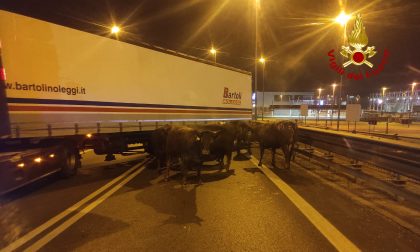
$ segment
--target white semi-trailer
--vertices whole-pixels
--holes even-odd
[[[251,120],[251,77],[250,73],[161,48],[151,46],[147,48],[100,36],[5,11],[0,10],[0,38],[1,44],[0,65],[0,165],[9,169],[0,169],[0,178],[9,177],[10,185],[0,184],[0,192],[29,182],[46,174],[60,170],[67,175],[73,174],[80,165],[79,150],[88,142],[97,154],[106,154],[108,159],[112,159],[113,154],[126,150],[128,144],[146,142],[149,131],[160,125],[167,123],[185,124],[192,122],[231,120]],[[33,166],[47,166],[44,173],[33,175],[30,171]]]

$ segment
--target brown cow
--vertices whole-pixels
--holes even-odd
[[[247,149],[248,155],[252,155],[251,150],[251,142],[252,128],[250,124],[246,122],[242,121],[231,121],[230,124],[234,127],[235,135],[235,146],[237,154],[237,156],[240,156],[240,150],[243,149]]]
[[[202,146],[202,159],[206,161],[215,160],[219,161],[220,169],[221,171],[224,167],[228,171],[231,165],[232,153],[234,149],[235,136],[235,132],[232,125],[226,124],[222,125],[214,124],[209,124],[211,125],[200,126],[201,132],[200,131]],[[224,163],[224,159],[225,155],[227,158],[227,163],[225,167]]]
[[[286,168],[290,168],[291,157],[293,153],[296,136],[296,127],[295,123],[288,121],[278,121],[280,122],[264,123],[259,123],[254,126],[254,132],[259,143],[260,147],[260,155],[259,166],[261,166],[265,148],[266,149],[269,148],[272,150],[272,164],[275,168],[275,151],[277,148],[281,148],[284,154]]]
[[[166,163],[166,148],[168,132],[170,131],[171,127],[170,125],[165,125],[153,131],[150,141],[151,145],[151,148],[150,153],[156,157],[157,169],[160,170],[161,166]]]
[[[171,163],[175,161],[180,161],[181,167],[181,171],[183,175],[183,184],[185,184],[187,176],[188,169],[197,163],[201,163],[199,159],[201,151],[201,140],[198,130],[188,127],[172,126],[168,132],[166,144],[167,169],[166,178],[167,180],[169,177],[169,171],[171,168]],[[197,165],[197,175],[199,183],[201,183],[201,167]]]

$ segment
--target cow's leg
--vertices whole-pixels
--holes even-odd
[[[292,144],[290,146],[290,159],[291,161],[295,161],[295,146],[296,145]]]
[[[251,156],[252,155],[251,148],[251,143],[246,144],[248,145],[248,146],[247,150],[249,155]]]
[[[236,147],[235,145],[236,148],[237,156],[240,156],[241,155],[240,151],[241,149],[240,148],[241,144],[240,146],[240,141],[237,140],[236,143]]]
[[[198,166],[197,167],[197,177],[198,183],[199,185],[203,184],[202,180],[201,179],[201,165],[200,165]]]
[[[262,165],[262,161],[264,153],[264,146],[260,144],[260,160],[258,166],[261,166]]]
[[[224,167],[224,155],[222,155],[218,157],[219,167],[219,171],[222,171]]]
[[[226,154],[227,160],[226,171],[229,171],[231,163],[232,155],[232,151],[230,151]]]
[[[156,157],[156,168],[159,173],[161,172],[160,169],[161,165],[161,161],[160,158]]]
[[[182,184],[185,185],[187,181],[188,169],[187,165],[187,161],[183,158],[181,158],[181,164],[182,180]]]
[[[294,148],[294,144],[292,144],[290,145],[289,154],[288,165],[288,169],[290,169],[291,165],[292,158],[294,160],[295,151]]]
[[[288,169],[290,168],[290,155],[289,146],[287,145],[283,145],[282,148],[284,155],[285,164],[285,168]]]
[[[275,167],[276,167],[275,162],[275,155],[276,149],[274,148],[272,148],[271,152],[272,150],[272,166]]]
[[[167,162],[166,164],[165,181],[168,181],[169,179],[169,174],[171,166],[170,163],[171,163],[171,159],[169,158],[165,161]]]

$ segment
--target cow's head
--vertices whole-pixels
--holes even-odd
[[[214,131],[206,131],[208,130],[200,132],[201,146],[201,154],[204,155],[210,155],[210,150],[211,146],[215,140],[218,134],[218,132]]]

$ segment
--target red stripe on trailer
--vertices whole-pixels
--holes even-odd
[[[60,107],[52,106],[18,106],[9,104],[9,111],[17,111],[40,112],[93,112],[115,112],[138,113],[179,113],[192,114],[196,113],[205,114],[233,114],[250,115],[252,112],[238,111],[211,110],[199,110],[177,109],[161,109],[135,108],[131,109],[123,108],[115,108],[93,107],[80,107],[58,106]]]

